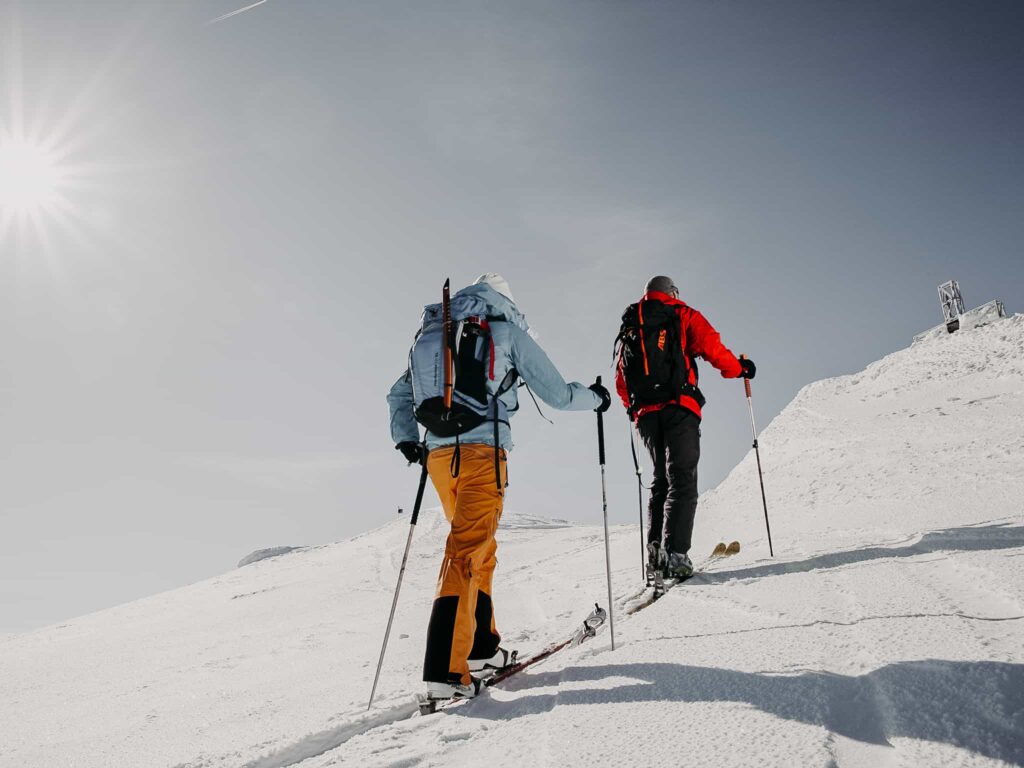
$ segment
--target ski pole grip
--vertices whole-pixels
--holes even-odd
[[[598,436],[599,458],[599,462],[601,466],[605,466],[605,448],[603,422],[603,413],[599,410],[597,413]],[[601,376],[599,375],[596,379],[596,384],[601,386]]]
[[[744,382],[745,394],[748,399],[752,397],[751,387],[750,380],[744,377]],[[740,357],[741,360],[746,360],[747,358],[745,354],[741,354]]]
[[[418,487],[412,515],[410,519],[410,525],[414,526],[418,523],[418,518],[423,498],[428,473],[425,456],[422,462],[422,464]]]

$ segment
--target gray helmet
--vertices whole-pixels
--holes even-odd
[[[678,290],[671,278],[662,275],[651,277],[647,283],[645,289],[645,293],[656,291],[671,295],[673,294],[678,296]]]

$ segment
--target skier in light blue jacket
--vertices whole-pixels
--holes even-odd
[[[428,431],[421,442],[415,411],[419,405],[416,372],[408,368],[388,392],[392,440],[411,464],[424,461],[451,526],[428,631],[424,673],[431,699],[475,696],[481,683],[470,673],[505,667],[512,657],[500,644],[492,604],[492,578],[496,560],[495,534],[505,498],[507,452],[513,447],[509,419],[518,409],[516,374],[544,402],[559,410],[607,410],[612,399],[604,386],[567,383],[530,334],[526,319],[516,306],[507,283],[500,275],[489,273],[451,297],[452,316],[486,318],[491,343],[485,378],[488,402],[495,415],[457,436],[443,437]],[[425,310],[425,316],[438,310],[436,305]]]

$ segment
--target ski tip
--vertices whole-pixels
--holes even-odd
[[[719,542],[714,548],[712,552],[712,556],[718,556],[726,554],[727,550],[727,545],[723,542]]]
[[[739,553],[741,548],[740,542],[736,541],[732,541],[726,548],[726,554],[730,555]]]

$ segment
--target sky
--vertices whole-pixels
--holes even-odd
[[[403,366],[423,305],[437,301],[445,277],[462,286],[488,270],[503,273],[548,354],[569,381],[611,377],[611,349],[621,313],[652,274],[670,274],[687,302],[704,312],[730,348],[755,360],[754,405],[762,427],[810,381],[856,371],[941,321],[936,285],[957,278],[969,307],[999,297],[1011,312],[1024,310],[1024,103],[1024,10],[1017,2],[316,2],[271,0],[217,22],[246,1],[167,2],[0,2],[0,146],[44,147],[56,168],[56,193],[30,214],[8,195],[0,202],[0,632],[21,632],[221,573],[255,548],[332,542],[381,525],[412,505],[417,477],[390,444],[385,393]],[[594,415],[546,411],[552,426],[525,405],[515,420],[507,508],[586,523],[602,519]],[[751,447],[743,387],[705,365],[701,488],[713,488]],[[616,404],[607,419],[609,519],[615,524],[638,521],[637,488],[624,413]],[[767,488],[775,539],[785,535],[785,501]],[[760,534],[699,517],[696,524],[714,525],[739,540]]]

